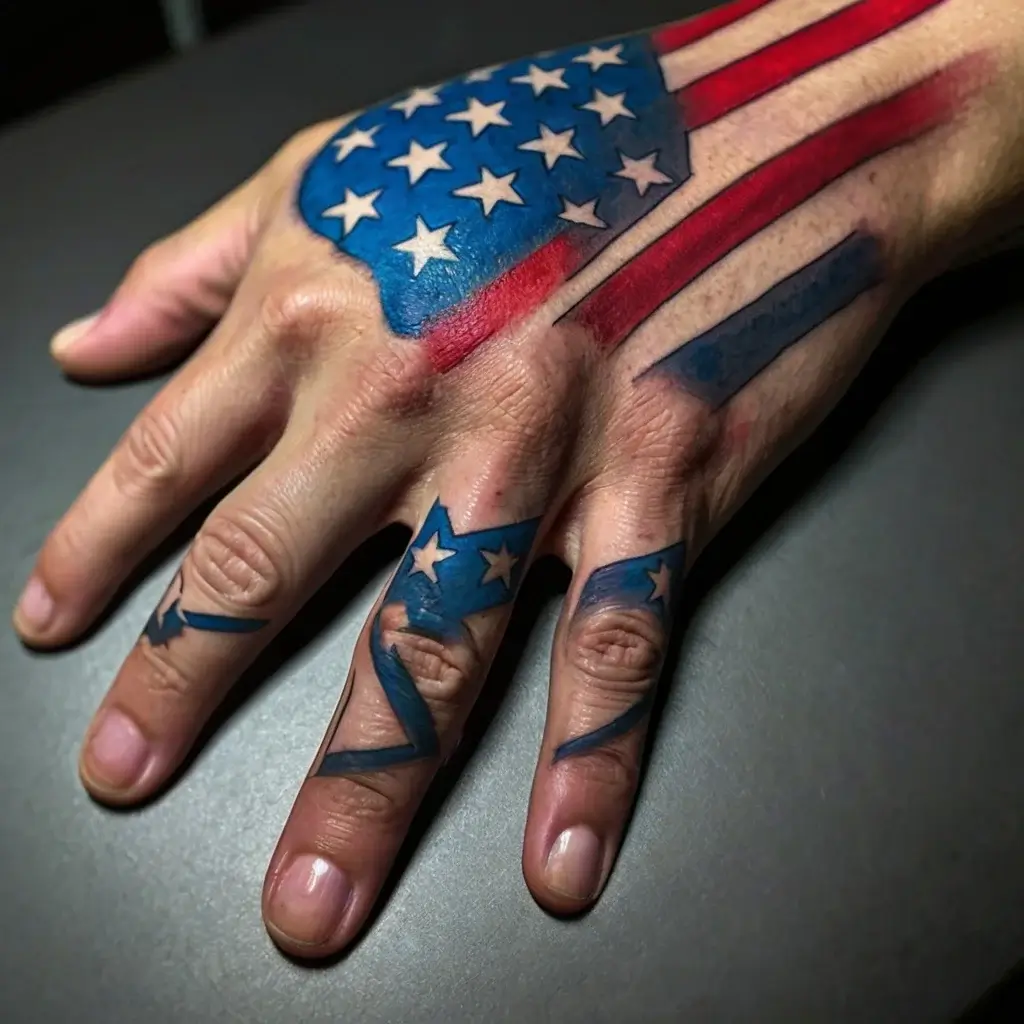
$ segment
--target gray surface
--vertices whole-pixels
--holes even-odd
[[[1024,264],[1017,255],[934,289],[901,320],[841,413],[760,494],[695,571],[691,617],[632,830],[606,895],[594,914],[569,924],[552,921],[533,905],[519,874],[522,821],[544,711],[547,651],[558,601],[558,578],[540,577],[531,599],[543,607],[491,723],[426,827],[386,907],[352,955],[324,970],[307,970],[278,955],[261,928],[258,897],[265,865],[336,696],[355,634],[387,566],[375,547],[355,575],[364,585],[335,618],[331,597],[319,603],[324,629],[286,645],[168,796],[139,814],[112,814],[91,804],[75,781],[77,743],[92,711],[172,569],[165,558],[83,646],[55,656],[32,656],[2,631],[0,735],[0,1019],[7,1021],[124,1021],[745,1020],[899,1021],[948,1019],[1024,955],[1024,635],[1024,402],[1024,310],[1009,298]],[[47,360],[45,338],[61,322],[96,306],[141,245],[182,222],[251,170],[294,128],[408,84],[533,48],[655,21],[686,8],[675,2],[519,4],[514,10],[451,0],[438,15],[410,3],[399,39],[393,6],[344,4],[289,14],[0,136],[0,300],[4,313],[0,414],[0,598],[12,604],[41,539],[157,384],[91,391],[62,381]]]

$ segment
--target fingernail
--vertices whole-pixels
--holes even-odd
[[[319,945],[331,938],[341,923],[352,890],[346,875],[326,858],[306,854],[295,856],[279,878],[271,898],[271,917],[274,925],[291,939],[304,944]]]
[[[126,714],[115,708],[103,711],[99,724],[92,737],[87,752],[89,775],[113,789],[126,790],[139,780],[149,758],[149,748],[146,740],[138,726]]]
[[[51,342],[50,349],[53,356],[64,356],[74,344],[90,330],[99,318],[101,312],[97,312],[74,321],[64,327],[55,334]]]
[[[23,621],[33,629],[39,631],[45,630],[52,620],[55,609],[55,601],[40,579],[36,576],[32,576],[28,581],[19,600],[17,614]]]
[[[602,844],[596,834],[587,826],[577,826],[565,830],[556,838],[549,852],[545,868],[545,880],[551,890],[576,900],[587,900],[596,895],[602,871]]]

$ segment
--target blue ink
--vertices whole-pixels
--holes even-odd
[[[180,606],[181,575],[179,571],[160,604],[177,588],[178,595],[162,614],[158,606],[148,618],[141,635],[147,638],[153,646],[164,646],[184,633],[187,628],[208,632],[239,634],[255,632],[268,624],[269,620],[237,617],[184,610]]]
[[[413,90],[405,99],[369,108],[338,132],[308,166],[298,193],[298,210],[310,229],[372,268],[388,323],[398,335],[417,336],[450,309],[555,238],[562,235],[571,251],[561,269],[571,274],[690,176],[688,144],[679,103],[666,89],[655,52],[645,35],[611,40],[599,46],[577,46],[474,73],[441,86]]]
[[[663,630],[669,629],[673,602],[685,567],[685,543],[680,542],[655,552],[611,563],[593,571],[582,588],[572,620],[572,626],[581,618],[597,611],[612,608],[645,610],[656,616]],[[616,718],[592,731],[564,742],[554,751],[553,762],[588,752],[631,730],[643,720],[652,706],[656,679],[652,679],[644,695],[628,709]]]
[[[371,771],[437,755],[440,745],[430,711],[394,645],[386,647],[382,637],[381,615],[386,606],[404,605],[408,631],[446,641],[460,641],[465,635],[465,618],[510,603],[519,586],[541,518],[457,535],[452,526],[447,509],[436,500],[399,566],[371,626],[370,651],[374,669],[390,705],[409,742],[384,749],[348,750],[326,753],[316,775],[335,776],[360,771]]]
[[[717,409],[792,345],[883,280],[883,261],[879,241],[871,235],[855,231],[839,244],[703,334],[677,348],[640,374],[665,373],[690,393]]]

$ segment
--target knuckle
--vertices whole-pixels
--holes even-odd
[[[404,666],[415,682],[419,691],[433,711],[437,711],[439,717],[451,719],[466,702],[467,695],[480,678],[481,659],[475,644],[467,633],[458,641],[442,640],[406,629],[404,612],[400,609],[386,608],[382,610],[381,635],[385,649],[395,649]]]
[[[574,630],[570,639],[569,654],[571,666],[580,684],[579,700],[590,707],[599,702],[615,709],[630,705],[652,684],[659,670],[663,654],[664,631],[651,614],[638,610],[609,608],[589,613]]]
[[[151,244],[144,249],[135,257],[126,276],[126,281],[135,282],[150,280],[159,273],[163,262],[164,243],[159,241]]]
[[[195,699],[199,689],[195,680],[178,665],[171,660],[166,647],[160,647],[144,642],[137,646],[147,670],[143,674],[144,685],[150,695],[160,698],[169,698],[175,701]]]
[[[641,475],[648,480],[671,482],[679,480],[697,471],[708,462],[720,444],[722,418],[705,403],[675,391],[671,383],[659,378],[650,378],[638,382],[627,403],[620,404],[613,415],[609,431],[610,450],[632,473]]]
[[[281,526],[272,524],[270,513],[236,510],[214,513],[201,530],[189,552],[191,575],[218,600],[236,606],[259,608],[275,602],[288,575],[287,551]]]
[[[314,787],[317,816],[321,822],[320,831],[328,846],[354,838],[367,826],[386,831],[399,828],[409,814],[408,786],[393,771],[383,770],[372,773],[357,774],[326,780]]]
[[[343,293],[325,282],[316,280],[296,282],[288,274],[268,288],[261,302],[259,321],[265,333],[278,345],[290,345],[304,350],[330,327],[337,323],[343,312]]]
[[[112,462],[112,474],[115,487],[123,496],[132,498],[149,497],[166,492],[177,484],[182,474],[182,450],[180,429],[175,417],[169,410],[157,407],[146,410],[136,419],[115,451]]]
[[[387,419],[399,419],[425,413],[432,403],[435,380],[424,350],[419,346],[400,343],[372,344],[370,354],[357,373],[355,392],[363,409],[369,414]]]

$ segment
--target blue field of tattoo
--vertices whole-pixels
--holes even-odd
[[[459,534],[453,529],[447,509],[436,500],[399,566],[371,626],[369,647],[374,670],[390,705],[409,742],[381,749],[354,749],[326,753],[316,775],[331,776],[374,770],[438,755],[440,744],[429,707],[419,692],[395,645],[387,646],[382,637],[381,614],[387,606],[403,605],[410,632],[444,641],[461,641],[465,636],[467,617],[510,603],[519,587],[540,518]]]
[[[833,248],[703,334],[669,353],[641,374],[664,373],[683,388],[715,408],[720,407],[784,351],[883,280],[883,264],[880,245],[876,237],[856,231]]]
[[[664,631],[670,628],[672,606],[685,568],[685,544],[680,542],[655,552],[614,562],[593,571],[584,585],[570,623],[570,632],[586,616],[603,609],[640,609],[655,615]],[[622,714],[606,724],[580,736],[572,738],[558,746],[554,752],[553,761],[588,752],[631,730],[645,718],[653,703],[655,679],[641,698]]]

